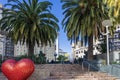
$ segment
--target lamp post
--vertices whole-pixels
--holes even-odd
[[[109,59],[110,61],[109,56],[109,32],[108,27],[112,26],[112,22],[109,20],[104,20],[102,23],[102,25],[106,27],[106,33],[102,35],[106,35],[106,42],[107,46],[106,44],[107,48],[107,65],[111,64],[110,63]]]
[[[57,54],[56,51],[54,54],[55,60],[56,63],[56,58]]]

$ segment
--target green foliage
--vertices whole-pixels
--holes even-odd
[[[40,64],[45,64],[46,63],[46,59],[45,54],[41,53],[43,52],[41,50],[40,53],[32,58],[32,61],[33,59],[35,63]]]
[[[68,58],[63,55],[59,55],[57,59],[59,61],[64,61],[68,59]]]
[[[101,44],[99,44],[100,46],[100,52],[105,53],[107,53],[106,40],[104,36],[104,39],[103,39]]]
[[[106,43],[103,43],[100,45],[102,50],[101,51],[102,53],[106,53],[107,51]]]
[[[57,31],[59,30],[58,21],[58,20],[51,12],[52,3],[48,1],[39,2],[39,0],[9,0],[9,3],[7,4],[5,4],[5,8],[3,8],[3,10],[2,15],[3,15],[1,20],[0,21],[0,26],[1,30],[5,31],[7,32],[9,37],[16,43],[19,41],[23,44],[26,43],[28,47],[29,51],[28,49],[29,54],[33,54],[34,52],[34,48],[35,44],[39,45],[41,42],[41,45],[45,45],[50,44],[54,42],[57,36]],[[9,6],[9,10],[8,8]]]
[[[26,55],[22,55],[14,58],[17,60],[19,60],[25,58],[30,58]]]
[[[104,31],[104,27],[102,25],[102,21],[106,19],[108,19],[107,9],[102,0],[76,0],[78,1],[74,0],[61,0],[63,4],[62,7],[63,11],[64,9],[63,15],[64,13],[64,18],[62,22],[63,26],[64,29],[67,34],[68,39],[72,41],[76,41],[80,39],[82,39],[86,40],[86,35],[87,37],[93,35],[94,35],[95,39],[97,39],[99,34],[98,27],[103,31]],[[84,41],[86,42],[88,41]]]

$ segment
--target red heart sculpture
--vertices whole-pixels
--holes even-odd
[[[18,62],[12,59],[8,59],[10,60],[7,60],[3,63],[2,64],[1,69],[3,73],[8,79],[9,80],[27,80],[28,77],[33,73],[34,69],[34,64],[32,60],[28,59],[23,59],[19,61]]]

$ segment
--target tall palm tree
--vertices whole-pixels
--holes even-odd
[[[93,48],[93,35],[97,40],[99,33],[98,27],[103,30],[104,30],[104,28],[101,23],[104,19],[108,19],[108,13],[107,15],[108,11],[106,5],[103,4],[103,0],[61,0],[63,4],[62,7],[63,11],[64,9],[63,15],[64,13],[64,18],[62,22],[64,29],[67,34],[67,36],[69,40],[77,42],[80,38],[85,39],[85,43],[87,40],[89,44],[87,45],[89,46],[88,50],[89,54],[88,53],[88,58],[91,59],[93,58],[92,54]]]
[[[48,2],[49,1],[39,2],[39,0],[22,0],[21,2],[18,0],[9,0],[10,2],[4,6],[10,6],[10,8],[8,9],[3,9],[3,16],[1,20],[0,19],[0,24],[1,30],[8,32],[8,34],[16,44],[19,40],[23,45],[26,41],[26,43],[28,47],[28,53],[31,57],[32,54],[34,54],[34,47],[36,43],[39,47],[40,42],[42,44],[40,45],[45,45],[50,44],[54,42],[57,36],[57,32],[59,29],[58,23],[57,25],[58,19],[50,12],[51,6],[52,8],[52,3]]]
[[[111,18],[115,24],[119,24],[120,22],[120,5],[119,7],[120,3],[120,0],[104,0],[104,2],[107,6],[109,9],[109,13],[108,13]]]
[[[120,3],[120,0],[104,0],[104,2],[107,6],[109,9],[109,15],[110,17],[114,17],[117,18],[120,14],[119,15],[120,11],[120,5],[119,7]]]

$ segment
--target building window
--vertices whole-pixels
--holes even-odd
[[[75,53],[78,54],[78,52]]]
[[[78,58],[78,55],[75,56]]]
[[[113,36],[116,38],[119,36],[115,35]]]
[[[80,52],[83,53],[83,51]]]

